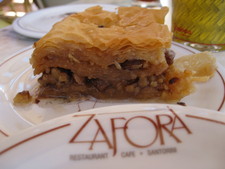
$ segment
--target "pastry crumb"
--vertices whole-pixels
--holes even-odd
[[[182,106],[186,106],[186,103],[184,102],[177,102],[177,104]]]
[[[13,100],[14,104],[28,104],[33,102],[33,99],[29,92],[30,91],[23,91],[18,93],[17,93]]]

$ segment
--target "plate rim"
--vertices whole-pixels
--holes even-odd
[[[47,32],[36,31],[34,30],[28,29],[20,24],[21,21],[26,20],[26,18],[31,16],[34,15],[34,16],[40,13],[48,11],[52,11],[66,8],[76,7],[81,8],[81,7],[85,9],[89,7],[99,5],[103,7],[104,9],[104,5],[106,7],[111,7],[116,9],[116,8],[120,6],[113,4],[95,3],[86,3],[84,4],[69,4],[57,6],[51,7],[46,8],[35,11],[28,13],[25,15],[21,17],[14,20],[12,24],[13,30],[18,33],[25,36],[33,38],[38,39],[44,36]]]
[[[69,114],[57,117],[53,119],[34,125],[30,126],[30,127],[25,129],[19,133],[15,134],[14,135],[9,137],[16,137],[17,135],[21,135],[22,133],[26,133],[27,131],[32,132],[32,130],[36,128],[48,126],[51,124],[55,124],[55,122],[64,123],[66,119],[74,116],[95,114],[96,115],[106,115],[120,113],[127,113],[125,112],[132,113],[136,113],[136,111],[146,110],[151,111],[160,111],[165,109],[168,110],[174,108],[185,110],[192,109],[195,111],[201,111],[204,113],[199,113],[199,116],[203,117],[208,116],[211,114],[216,114],[216,115],[225,117],[225,115],[223,112],[215,110],[200,107],[192,106],[185,106],[177,104],[159,103],[132,103],[134,104],[110,105],[112,106],[101,107],[85,110],[78,112],[76,112]],[[129,112],[131,108],[137,108],[139,109],[134,111]],[[225,119],[221,120],[224,124],[222,125],[225,125]],[[129,110],[125,110],[126,106]],[[112,111],[113,109],[117,109],[116,111]],[[107,110],[109,111],[107,112],[103,112]],[[152,108],[150,109],[145,109],[147,108]],[[214,118],[219,118],[214,116]],[[180,112],[178,113],[182,113],[184,112]],[[38,129],[37,131],[34,132],[38,132]]]

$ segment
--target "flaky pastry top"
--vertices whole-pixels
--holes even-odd
[[[117,12],[113,12],[105,11],[99,6],[95,6],[85,10],[84,12],[72,14],[54,25],[50,32],[45,35],[45,36],[35,43],[34,48],[42,48],[51,46],[56,47],[60,44],[67,43],[85,46],[87,48],[91,48],[95,47],[102,51],[107,50],[113,50],[120,49],[126,46],[131,46],[135,48],[148,48],[148,50],[154,50],[158,48],[169,48],[171,44],[172,33],[169,31],[167,26],[163,24],[164,22],[164,18],[168,11],[168,8],[164,7],[160,10],[148,9],[137,7],[119,7]]]

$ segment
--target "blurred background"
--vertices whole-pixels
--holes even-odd
[[[115,4],[125,6],[129,6],[132,4],[132,0],[0,0],[0,28],[6,27],[7,26],[11,24],[15,18],[20,17],[31,11],[33,11],[44,8],[49,7],[67,4],[72,3],[70,4],[75,3],[77,4],[82,3],[100,3]],[[167,0],[161,0],[162,5],[163,3],[165,4],[169,1]],[[160,1],[158,0],[152,0],[155,1]]]
[[[24,15],[25,15],[25,13],[35,10],[37,10],[37,7],[33,1],[34,0],[0,0],[0,28],[7,26],[11,24],[15,18],[20,17]]]

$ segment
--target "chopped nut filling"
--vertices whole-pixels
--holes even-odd
[[[68,70],[61,68],[50,68],[45,71],[42,76],[39,80],[39,82],[43,91],[49,91],[47,92],[41,92],[40,97],[53,97],[59,94],[57,92],[63,89],[68,96],[70,92],[73,93],[74,89],[83,94],[86,95],[85,91],[93,92],[93,96],[97,98],[101,98],[102,97],[100,93],[104,92],[104,96],[107,93],[111,95],[116,98],[119,97],[133,95],[138,95],[143,92],[147,90],[162,92],[169,88],[164,84],[165,80],[165,75],[157,75],[147,76],[149,75],[143,76],[144,75],[138,76],[131,76],[129,80],[126,80],[114,82],[106,81],[103,79],[86,77],[82,77]],[[126,66],[122,65],[122,66],[130,69],[134,65],[136,66],[143,63],[142,61],[132,61],[130,62],[126,62]],[[173,79],[169,81],[174,81]]]

